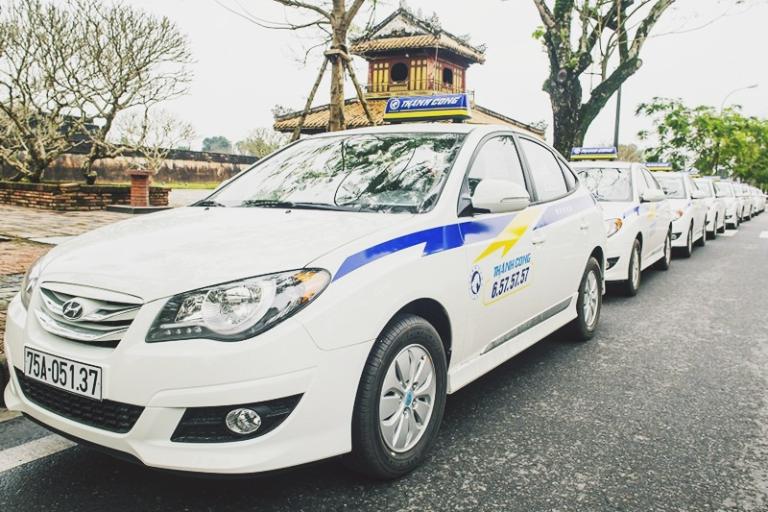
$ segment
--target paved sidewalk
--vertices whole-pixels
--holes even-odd
[[[78,235],[104,225],[131,217],[130,214],[103,211],[73,212],[60,212],[4,205],[0,205],[0,235],[30,239],[71,236]]]

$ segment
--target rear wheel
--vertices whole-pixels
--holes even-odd
[[[423,318],[413,315],[401,315],[394,319],[376,342],[369,356],[360,381],[352,421],[352,451],[345,459],[346,464],[353,469],[372,477],[382,479],[397,478],[415,469],[422,461],[435,439],[443,416],[447,386],[447,362],[444,347],[439,335],[432,325]]]
[[[622,291],[625,296],[635,296],[639,289],[641,278],[641,244],[636,238],[633,243],[629,264],[627,279],[622,282]]]
[[[715,220],[714,218],[713,229],[711,235],[707,235],[710,239],[714,239],[713,240],[717,238],[717,234],[719,230],[718,226],[719,220],[718,216],[716,215]]]
[[[716,232],[721,234],[724,233],[725,233],[727,227],[727,223],[725,222],[724,221],[722,227],[719,227],[719,229],[716,225]]]
[[[664,254],[662,258],[655,264],[655,268],[659,270],[665,271],[669,269],[671,264],[672,255],[671,238],[671,227],[668,231],[665,242],[664,250]]]
[[[598,324],[601,311],[603,292],[603,283],[601,267],[595,257],[590,257],[580,283],[577,299],[577,317],[567,327],[568,333],[579,341],[589,341],[594,335]]]

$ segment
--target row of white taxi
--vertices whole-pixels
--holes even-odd
[[[558,329],[565,329],[572,340],[589,340],[599,325],[605,280],[623,280],[632,293],[638,288],[641,270],[651,265],[669,267],[672,246],[704,242],[707,225],[715,232],[726,222],[735,223],[733,205],[707,206],[703,185],[682,174],[654,175],[638,164],[578,164],[579,177],[561,155],[539,139],[506,126],[455,124],[392,125],[304,138],[263,159],[196,204],[106,226],[54,248],[27,272],[21,292],[8,307],[5,349],[12,372],[4,396],[7,406],[70,438],[153,467],[201,473],[235,474],[271,471],[340,455],[351,467],[377,478],[396,478],[419,466],[437,437],[447,396]],[[742,200],[742,187],[717,181],[709,199],[732,198],[740,221],[762,208]]]
[[[737,229],[739,224],[766,210],[766,197],[760,190],[747,184],[711,177],[701,177],[691,172],[673,172],[670,163],[635,163],[617,161],[617,148],[574,148],[572,155],[574,169],[602,206],[605,216],[608,245],[606,280],[617,283],[628,296],[638,293],[643,269],[653,266],[664,271],[669,268],[673,249],[679,251],[683,257],[690,257],[695,246],[704,246],[709,238],[714,238],[728,228]]]

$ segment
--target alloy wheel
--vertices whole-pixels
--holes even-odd
[[[389,449],[398,453],[408,452],[417,444],[424,434],[433,411],[437,389],[434,364],[428,352],[422,345],[412,344],[402,349],[392,361],[385,376],[379,402],[379,425],[382,438]]]

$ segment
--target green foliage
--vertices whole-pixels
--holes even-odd
[[[226,153],[231,154],[233,151],[232,143],[225,136],[218,135],[204,138],[202,142],[202,151],[207,152]]]
[[[687,107],[680,99],[654,98],[651,102],[640,104],[636,114],[652,117],[654,130],[639,132],[640,140],[655,141],[645,152],[650,161],[670,161],[678,168],[695,167],[705,174],[715,174],[732,175],[756,184],[768,185],[768,120],[744,116],[738,108],[727,108],[721,112],[710,106]]]

